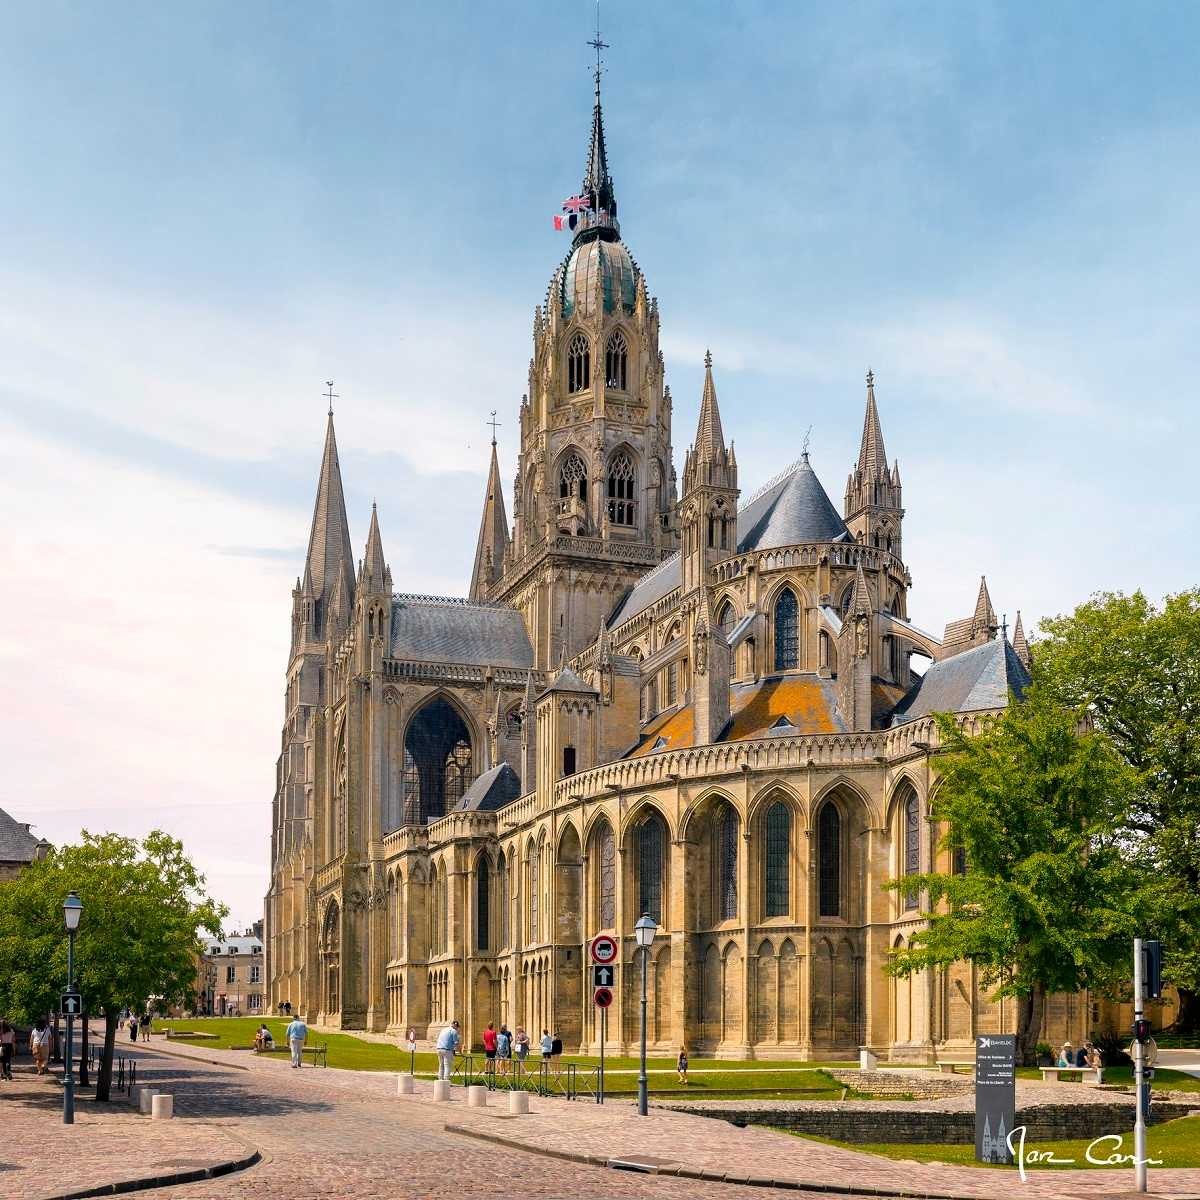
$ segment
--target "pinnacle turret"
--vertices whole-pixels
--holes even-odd
[[[901,556],[901,525],[903,514],[898,460],[889,468],[875,393],[875,375],[868,369],[866,404],[858,459],[847,480],[843,512],[849,530],[859,542],[889,551],[899,560]]]
[[[343,599],[348,606],[354,591],[354,562],[348,526],[332,411],[327,417],[327,428],[304,574],[304,592],[313,602],[313,637],[325,637],[326,618],[339,582],[345,593]]]
[[[487,599],[492,588],[503,575],[509,542],[509,532],[499,468],[496,443],[493,439],[488,479],[469,594],[472,600]]]
[[[875,479],[889,476],[886,454],[874,391],[874,373],[869,370],[867,374],[867,396],[865,417],[856,471],[862,479]]]
[[[373,502],[367,543],[359,577],[359,586],[373,592],[390,592],[392,584],[391,574],[385,560],[378,521],[376,504]]]
[[[1014,651],[1026,670],[1030,670],[1032,661],[1030,649],[1023,627],[1021,613],[1018,609],[1016,616],[1016,620],[1013,632],[1012,645]]]

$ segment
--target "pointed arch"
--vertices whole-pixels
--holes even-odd
[[[576,447],[570,446],[560,458],[557,474],[560,500],[576,499],[585,504],[588,498],[588,470],[585,458]]]
[[[492,899],[491,866],[488,854],[484,851],[479,854],[476,860],[475,879],[475,901],[475,949],[486,952],[492,949],[491,929],[492,915]]]
[[[591,385],[590,342],[583,332],[577,330],[568,341],[566,362],[567,370],[568,393],[573,394],[588,389]]]
[[[605,356],[605,387],[627,392],[628,368],[628,345],[622,330],[618,328],[607,341]]]
[[[609,459],[606,471],[607,510],[610,523],[617,526],[630,527],[636,524],[637,471],[633,453],[628,446],[622,445],[615,450]]]
[[[791,907],[792,809],[784,799],[776,799],[765,812],[763,819],[763,915],[769,918],[789,915]]]
[[[638,915],[647,914],[661,926],[664,922],[664,907],[666,860],[666,847],[668,843],[668,828],[666,822],[656,807],[648,805],[643,811],[643,816],[631,829],[635,854],[635,875]]]
[[[838,917],[842,915],[842,869],[843,849],[842,814],[833,798],[827,798],[822,804],[817,813],[818,907],[818,914],[822,917]]]
[[[715,820],[715,831],[718,850],[715,885],[720,920],[735,920],[738,915],[738,855],[740,835],[740,823],[737,812],[733,805],[727,802],[718,808]]]
[[[472,719],[453,695],[442,688],[424,698],[412,711],[405,726],[403,770],[405,821],[417,823],[427,823],[442,816],[456,806],[475,775],[475,747],[480,744]]]
[[[591,848],[589,859],[594,864],[592,868],[593,876],[592,889],[595,896],[595,926],[601,930],[615,928],[616,915],[617,860],[615,839],[612,827],[606,816],[601,816],[593,825],[589,843]]]
[[[794,670],[799,667],[799,640],[800,634],[799,605],[795,591],[789,586],[784,587],[779,593],[775,603],[773,617],[774,647],[774,671]]]

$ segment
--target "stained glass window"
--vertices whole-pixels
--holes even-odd
[[[471,749],[468,743],[461,740],[454,745],[446,759],[444,776],[445,780],[444,792],[446,813],[456,807],[467,789],[471,763]]]
[[[621,451],[613,457],[610,463],[607,483],[608,497],[608,513],[610,521],[614,524],[624,526],[632,526],[635,522],[635,505],[634,496],[636,479],[634,465],[628,452]]]
[[[735,627],[737,619],[735,610],[732,604],[727,601],[723,604],[718,617],[718,624],[726,635],[727,641]]]
[[[490,903],[490,875],[489,864],[486,856],[481,856],[478,861],[476,876],[476,948],[482,951],[487,951],[489,947]]]
[[[573,393],[585,390],[590,386],[590,349],[586,337],[581,333],[576,333],[569,343],[567,364],[568,370],[568,392]]]
[[[506,948],[511,945],[510,930],[510,894],[508,865],[502,852],[499,859],[497,869],[497,887],[498,893],[497,900],[499,912],[499,948]]]
[[[796,669],[799,663],[798,648],[798,634],[799,630],[798,605],[795,593],[789,588],[784,588],[776,603],[774,628],[775,640],[775,671]]]
[[[920,873],[920,847],[919,804],[916,794],[910,790],[905,808],[904,851],[904,875],[913,875]],[[905,909],[915,909],[918,904],[917,893],[913,891],[905,895]]]
[[[601,827],[598,838],[599,881],[599,927],[605,929],[614,927],[616,923],[615,897],[616,873],[615,842],[612,830],[606,823]]]
[[[638,891],[640,914],[647,914],[661,925],[662,919],[662,880],[664,840],[661,819],[651,816],[639,827],[637,835],[638,857]]]
[[[720,920],[734,920],[738,914],[737,862],[738,856],[738,817],[731,805],[725,805],[718,816],[719,850],[719,874],[718,889]]]
[[[607,387],[623,391],[627,389],[627,345],[622,333],[618,330],[610,339],[607,345],[605,374]]]
[[[818,831],[819,916],[840,916],[841,879],[841,816],[833,803],[826,803],[819,816]]]
[[[790,909],[790,850],[791,816],[788,806],[782,802],[776,802],[767,812],[764,824],[765,832],[765,913],[767,917],[786,916]]]

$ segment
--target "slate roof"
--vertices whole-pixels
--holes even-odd
[[[738,551],[742,552],[817,541],[849,540],[850,534],[805,456],[751,499],[738,513]]]
[[[891,719],[894,725],[927,716],[934,712],[965,712],[1006,707],[1010,690],[1020,699],[1031,678],[1006,638],[987,642],[932,664],[896,707]]]
[[[493,811],[521,796],[521,783],[516,773],[506,762],[502,762],[479,776],[465,792],[458,806],[458,810]]]
[[[0,808],[0,862],[27,864],[39,857],[39,851],[44,847],[48,847],[49,843],[31,833],[28,824],[17,821]]]
[[[580,693],[592,695],[597,695],[596,689],[592,687],[576,674],[571,668],[564,666],[550,684],[540,695],[544,695],[552,691]]]
[[[533,652],[520,611],[509,607],[474,604],[455,598],[395,595],[392,604],[392,633],[390,655],[394,659],[528,669],[534,665]]]
[[[677,552],[641,577],[614,611],[608,623],[610,629],[643,611],[679,587],[682,580],[681,555]]]

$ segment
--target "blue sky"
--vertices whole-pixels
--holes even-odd
[[[323,425],[322,380],[336,379],[338,435],[356,545],[374,496],[398,589],[464,591],[485,479],[487,411],[497,407],[505,477],[528,360],[532,311],[567,244],[549,220],[582,173],[591,100],[589,3],[443,4],[31,4],[0,15],[0,131],[5,149],[0,325],[4,588],[0,664],[20,705],[2,733],[10,785],[0,804],[54,839],[91,827],[175,829],[193,848],[240,925],[259,911],[292,580],[301,564]],[[888,453],[901,460],[914,620],[933,629],[970,610],[979,574],[987,573],[997,607],[1032,623],[1103,588],[1173,591],[1196,584],[1197,168],[1200,10],[1182,4],[635,4],[604,3],[606,129],[625,237],[660,302],[678,462],[693,430],[705,346],[712,346],[726,431],[735,438],[745,491],[793,459],[811,423],[813,464],[837,503],[858,442],[866,368],[874,367]]]

